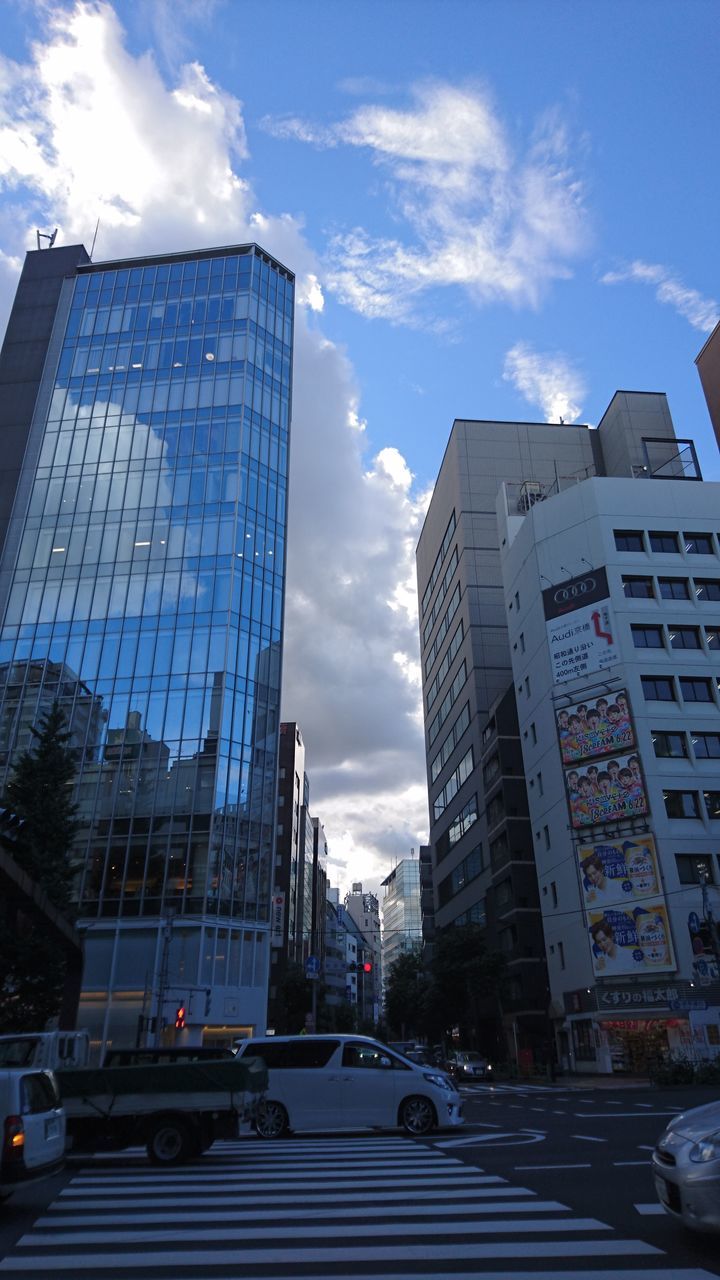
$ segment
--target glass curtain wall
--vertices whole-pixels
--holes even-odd
[[[253,245],[195,256],[182,255],[80,268],[72,284],[72,300],[0,639],[0,767],[3,784],[17,754],[31,742],[30,728],[56,698],[66,713],[78,755],[77,795],[82,823],[76,849],[78,910],[83,917],[144,917],[169,912],[267,921],[271,880],[285,564],[286,504],[293,326],[293,278]]]

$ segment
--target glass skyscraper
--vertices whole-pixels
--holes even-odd
[[[282,638],[293,329],[294,276],[255,244],[94,264],[78,245],[76,265],[60,287],[3,555],[0,585],[4,614],[0,639],[0,770],[3,783],[38,718],[56,698],[66,714],[78,760],[77,795],[81,825],[76,845],[78,913],[86,935],[86,965],[79,1024],[90,1027],[95,1042],[131,1043],[174,1026],[175,1006],[185,1005],[189,1039],[221,1039],[237,1029],[264,1027],[269,952],[268,925],[273,859]],[[55,249],[28,254],[36,276]]]

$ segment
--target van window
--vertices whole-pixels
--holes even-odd
[[[408,1066],[385,1049],[361,1043],[349,1043],[344,1047],[342,1062],[342,1067],[388,1069],[381,1067],[381,1059],[389,1060],[393,1068],[409,1070]]]
[[[22,1114],[36,1114],[45,1112],[59,1106],[59,1097],[54,1081],[49,1075],[42,1073],[23,1076],[21,1083],[21,1106]]]
[[[17,1066],[21,1067],[31,1065],[36,1047],[38,1043],[38,1038],[17,1036],[19,1037],[0,1042],[0,1067],[6,1067]]]
[[[339,1040],[315,1040],[303,1037],[295,1041],[252,1041],[244,1052],[249,1055],[261,1057],[269,1070],[300,1068],[322,1068],[327,1064],[339,1045]]]

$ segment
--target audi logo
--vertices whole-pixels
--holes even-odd
[[[592,577],[587,577],[570,585],[558,588],[554,593],[553,598],[556,604],[564,603],[578,598],[595,590],[597,586],[596,580]]]

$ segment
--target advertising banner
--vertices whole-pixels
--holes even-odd
[[[610,760],[564,771],[572,827],[577,830],[592,825],[610,823],[647,814],[648,804],[638,755],[633,754],[617,756]]]
[[[719,973],[719,968],[714,946],[713,936],[714,922],[710,922],[693,910],[688,916],[688,926],[693,956],[693,972],[695,981],[701,986],[707,986],[718,979]]]
[[[621,689],[610,697],[602,695],[594,699],[588,699],[556,710],[556,722],[563,763],[571,764],[577,761],[601,757],[632,748],[636,744],[626,690]]]
[[[270,943],[271,947],[282,947],[284,943],[285,901],[285,892],[277,891],[272,895],[271,906],[271,930]]]
[[[605,669],[620,660],[610,604],[606,570],[602,567],[543,590],[543,603],[553,679],[555,685]]]
[[[649,976],[654,973],[675,969],[670,929],[666,909],[662,902],[627,909],[609,908],[602,912],[588,912],[588,928],[593,968],[596,977],[627,975]]]
[[[654,837],[648,833],[629,839],[606,840],[580,846],[578,851],[580,875],[584,904],[588,910],[597,912],[608,906],[632,907],[636,904],[646,905],[650,900],[663,902],[663,897]]]

